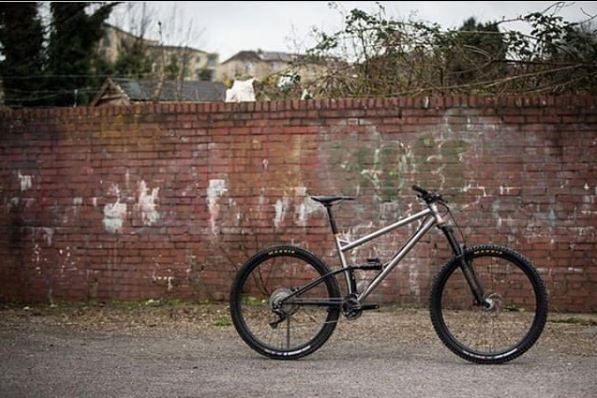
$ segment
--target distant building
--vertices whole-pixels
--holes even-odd
[[[148,47],[160,45],[157,40],[150,40],[145,38],[141,38],[131,33],[125,31],[115,26],[105,23],[103,29],[103,35],[98,44],[98,53],[103,59],[112,64],[116,62],[121,52],[126,48],[130,48],[136,41],[141,40],[144,46]]]
[[[297,55],[281,52],[270,52],[258,50],[256,51],[241,51],[231,57],[219,65],[216,70],[216,80],[221,81],[231,80],[239,78],[244,78],[253,77],[259,80],[262,80],[269,75],[280,72],[288,68],[293,60],[296,59]]]
[[[162,51],[166,66],[173,62],[177,62],[179,68],[182,69],[182,75],[185,80],[196,80],[211,81],[215,80],[216,68],[218,64],[219,58],[218,54],[214,53],[210,53],[189,47],[169,46],[152,45],[148,47],[149,54],[154,61],[152,67],[152,72],[156,72],[161,65]]]
[[[260,81],[262,81],[269,76],[275,74],[282,75],[287,73],[292,74],[297,74],[301,76],[302,81],[311,81],[321,76],[327,68],[326,62],[314,62],[303,55],[280,52],[273,52],[258,50],[254,51],[241,51],[231,57],[219,65],[216,70],[216,80],[224,82],[230,80],[254,78]]]
[[[155,101],[164,102],[224,102],[226,93],[226,86],[222,83],[217,82],[199,81],[171,80],[164,81],[161,87],[159,81],[155,80],[142,80],[118,78],[108,78],[102,86],[89,106],[120,105],[129,105],[135,103]]]
[[[219,58],[218,53],[210,53],[197,49],[185,46],[172,46],[160,45],[158,41],[142,38],[109,24],[105,24],[103,37],[99,40],[97,53],[110,63],[115,63],[122,51],[132,47],[135,42],[140,40],[152,62],[152,72],[159,72],[162,68],[166,67],[173,62],[176,62],[184,80],[203,80],[212,81],[215,77],[215,73]]]

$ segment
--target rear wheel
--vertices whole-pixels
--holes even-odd
[[[491,364],[504,363],[521,355],[534,345],[542,332],[547,318],[547,294],[542,280],[530,262],[521,255],[508,248],[492,245],[483,245],[467,249],[465,253],[468,262],[485,292],[486,305],[477,305],[460,266],[460,258],[454,258],[444,266],[435,279],[431,292],[430,303],[431,318],[435,329],[442,342],[452,351],[463,358],[476,363]]]
[[[283,301],[297,289],[331,272],[321,260],[305,250],[292,246],[276,246],[259,252],[242,266],[231,289],[230,302],[231,316],[236,329],[244,341],[258,353],[276,359],[296,359],[312,353],[323,345],[334,331],[340,312],[340,306],[320,306],[304,305]],[[340,300],[340,292],[334,277],[330,276],[305,293],[292,297],[296,300],[325,301]]]

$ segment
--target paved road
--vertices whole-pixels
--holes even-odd
[[[31,325],[25,324],[0,326],[0,397],[399,397],[594,397],[597,393],[597,356],[568,353],[565,347],[541,342],[524,356],[506,365],[484,366],[470,364],[453,355],[435,339],[421,342],[395,334],[384,342],[384,328],[376,329],[360,340],[342,340],[351,333],[352,323],[345,323],[323,348],[311,356],[298,361],[284,362],[270,360],[260,357],[244,345],[230,326],[182,333],[174,327],[92,331],[53,325]],[[595,326],[586,326],[579,333],[594,338]],[[363,317],[359,327],[369,322]]]

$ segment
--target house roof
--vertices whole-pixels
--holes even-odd
[[[161,89],[158,101],[181,101],[204,102],[223,102],[225,99],[226,87],[223,83],[207,81],[191,81],[165,80]],[[159,80],[143,80],[123,78],[108,78],[94,99],[92,105],[97,104],[105,94],[114,93],[120,93],[125,96],[131,101],[136,102],[153,100],[159,84]]]
[[[159,40],[154,40],[138,36],[119,27],[108,23],[104,23],[103,26],[106,29],[112,29],[128,36],[132,38],[138,39],[142,39],[148,47],[155,50],[159,50],[163,49],[167,51],[188,51],[196,53],[204,53],[210,55],[218,55],[218,53],[210,53],[206,51],[187,46],[166,45],[160,44]]]
[[[288,53],[282,52],[273,52],[263,51],[259,50],[258,53],[261,59],[265,61],[275,61],[290,62],[297,57],[296,56],[296,55]]]
[[[297,58],[297,55],[283,52],[264,51],[260,50],[251,50],[241,51],[237,53],[222,63],[223,64],[235,60],[250,60],[268,62],[290,62]]]
[[[162,49],[165,51],[187,52],[192,53],[199,53],[206,54],[209,56],[218,56],[218,53],[212,53],[202,50],[191,47],[185,46],[166,45],[162,45],[158,44],[154,44],[147,46],[153,51],[161,51]]]
[[[142,41],[143,43],[148,46],[154,46],[159,45],[159,41],[158,40],[154,40],[144,37],[137,35],[131,32],[129,32],[115,25],[110,24],[104,21],[103,25],[103,29],[108,30],[113,30],[122,34],[126,36],[131,39],[143,40]]]

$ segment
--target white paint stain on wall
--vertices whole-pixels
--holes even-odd
[[[418,280],[418,265],[414,263],[413,263],[409,265],[409,279],[408,279],[410,291],[418,298],[420,297],[420,288]]]
[[[504,186],[500,185],[499,188],[500,195],[509,195],[512,191],[516,189],[516,187]]]
[[[45,227],[41,227],[42,232],[43,231],[47,245],[50,246],[52,245],[53,238],[54,234],[54,230],[53,228]]]
[[[298,204],[295,211],[295,221],[297,225],[304,226],[308,225],[308,219],[310,214],[320,211],[322,206],[314,201],[307,195],[307,191],[306,187],[296,187],[295,190],[296,201]]]
[[[220,197],[222,197],[228,190],[226,186],[226,181],[222,179],[211,179],[209,183],[207,191],[207,202],[208,208],[210,215],[210,227],[213,234],[217,234],[216,220],[217,220],[219,214],[220,206],[218,202]]]
[[[118,200],[116,203],[112,203],[104,205],[104,217],[103,221],[104,227],[108,232],[115,233],[121,232],[124,220],[126,218],[127,206],[125,203],[121,203],[120,204]]]
[[[167,287],[167,291],[171,291],[173,289],[175,277],[171,276],[156,276],[154,272],[154,276],[153,274],[152,279],[155,283],[162,283],[166,282]]]
[[[52,246],[53,239],[55,231],[53,228],[47,227],[33,227],[33,236],[32,238],[34,243],[34,255],[37,249],[39,251],[36,257],[39,262],[39,253],[41,253],[41,248],[37,242],[40,238],[45,240],[46,246],[48,247]]]
[[[117,184],[113,184],[109,190],[118,197],[115,203],[109,203],[105,205],[103,211],[104,215],[103,222],[105,230],[111,233],[117,233],[121,232],[124,221],[127,215],[127,207],[126,203],[120,203],[120,190]]]
[[[275,214],[273,222],[274,222],[275,228],[279,228],[282,224],[284,220],[286,214],[290,205],[290,199],[286,197],[281,198],[283,199],[278,199],[273,206],[275,210]]]
[[[39,264],[41,260],[41,248],[38,243],[34,243],[32,254],[32,260],[36,265],[36,270],[41,276],[41,268]]]
[[[18,176],[20,183],[20,189],[21,191],[25,191],[32,188],[32,176],[28,175],[23,175],[19,170],[18,172]]]
[[[461,190],[461,192],[468,192],[472,190],[478,194],[474,202],[462,205],[461,209],[464,210],[470,207],[475,207],[479,205],[482,197],[487,197],[487,191],[485,187],[480,185],[476,182],[474,186],[471,182],[467,182],[467,183]],[[495,207],[493,211],[496,211]]]
[[[261,207],[265,206],[266,202],[265,194],[264,193],[264,189],[262,188],[258,199],[258,203],[259,207]]]
[[[153,188],[150,194],[145,181],[141,180],[138,184],[138,198],[136,207],[140,212],[143,224],[146,225],[151,225],[158,221],[160,217],[159,213],[156,209],[156,202],[158,198],[159,188]]]

